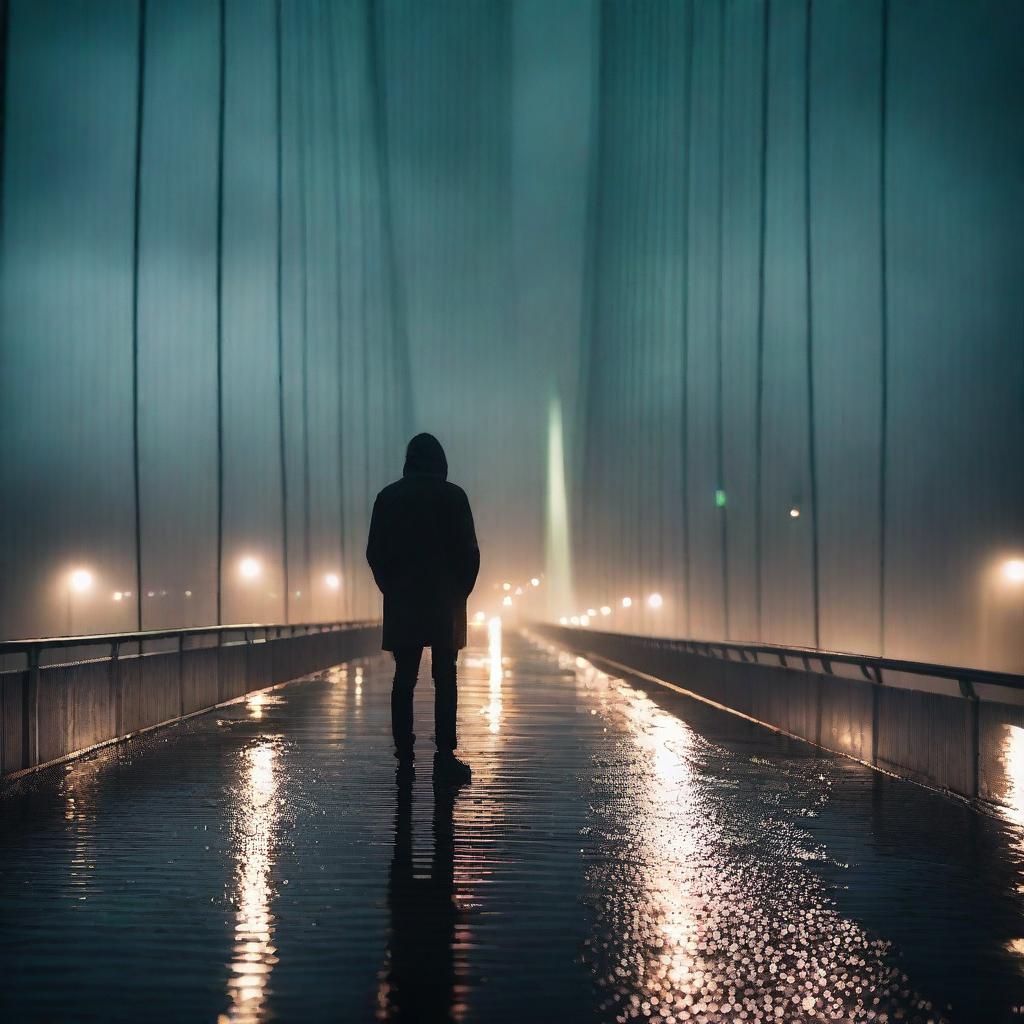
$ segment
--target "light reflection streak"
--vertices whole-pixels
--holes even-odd
[[[1004,734],[1000,758],[1004,773],[1004,791],[1002,800],[1004,813],[1008,819],[1017,825],[1024,826],[1024,728],[1004,723]]]
[[[620,707],[628,726],[628,734],[642,754],[639,764],[645,777],[641,790],[647,825],[640,834],[641,847],[639,861],[648,919],[660,934],[650,937],[660,954],[650,963],[648,977],[640,980],[646,996],[655,1004],[669,992],[681,997],[698,995],[704,983],[704,963],[694,953],[704,942],[708,924],[702,895],[696,891],[693,877],[682,879],[677,865],[694,863],[698,857],[701,828],[691,763],[695,739],[692,730],[681,720],[660,708],[645,692],[607,675],[581,659],[585,668],[579,674],[599,697],[603,712],[608,713],[609,694],[623,699]]]
[[[64,818],[67,830],[72,837],[69,883],[78,901],[85,901],[93,892],[96,850],[96,824],[97,818],[95,798],[101,762],[82,762],[68,770],[62,781],[61,790],[64,801]]]
[[[236,860],[235,887],[235,941],[227,986],[231,1005],[228,1014],[220,1016],[220,1022],[256,1023],[267,1019],[267,986],[272,969],[277,960],[273,943],[274,925],[271,903],[274,894],[271,875],[274,863],[274,842],[279,816],[277,768],[278,750],[273,740],[265,739],[243,752],[242,785],[237,796],[234,853]]]
[[[484,709],[489,725],[489,730],[492,734],[499,732],[502,715],[502,680],[503,676],[502,619],[495,617],[488,622],[489,664],[489,702]]]
[[[245,700],[246,708],[252,720],[259,721],[264,719],[269,709],[282,704],[284,699],[280,694],[269,691],[262,691],[247,696]]]
[[[802,866],[810,856],[820,856],[797,821],[815,792],[804,793],[790,806],[778,799],[780,785],[789,788],[789,777],[773,778],[773,764],[751,771],[732,752],[705,739],[634,686],[601,673],[585,662],[576,664],[577,693],[594,704],[614,735],[598,784],[593,835],[599,840],[588,883],[597,918],[587,956],[602,994],[598,1008],[601,1019],[716,1022],[802,1020],[878,1021],[896,1018],[896,1010],[909,1004],[921,1012],[905,1019],[943,1021],[943,1014],[912,990],[907,976],[888,960],[891,946],[839,913],[820,878]],[[1024,783],[1024,732],[1014,752]]]
[[[649,900],[658,907],[657,926],[662,935],[660,964],[653,968],[664,984],[653,983],[651,988],[663,988],[695,994],[700,991],[703,973],[701,961],[692,954],[701,943],[706,922],[701,915],[702,899],[690,886],[680,886],[676,864],[693,862],[697,854],[698,818],[690,760],[694,741],[692,730],[680,720],[659,708],[642,690],[630,692],[626,715],[631,724],[631,736],[648,758],[649,796],[654,813],[663,819],[659,826],[647,829],[645,859]]]

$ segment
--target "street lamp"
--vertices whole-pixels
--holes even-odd
[[[1002,572],[1005,579],[1012,584],[1019,584],[1024,583],[1024,559],[1016,558],[1005,560],[1002,567]]]
[[[94,581],[92,573],[88,570],[83,568],[79,568],[72,571],[69,575],[69,585],[72,590],[79,593],[84,593],[91,589]]]
[[[84,595],[92,589],[94,582],[94,577],[91,571],[83,567],[79,567],[70,571],[67,577],[67,604],[68,634],[73,635],[75,631],[73,622],[74,606],[76,595]]]
[[[262,569],[261,563],[255,558],[251,556],[246,556],[241,558],[238,564],[238,570],[243,579],[249,580],[253,580],[257,578],[261,575]]]

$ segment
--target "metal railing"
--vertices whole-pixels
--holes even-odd
[[[653,637],[536,623],[536,632],[616,671],[632,672],[789,735],[964,797],[1004,803],[1016,782],[1008,776],[1004,756],[1007,738],[1024,726],[1024,707],[1020,698],[1024,674],[777,644]]]
[[[278,624],[244,623],[103,634],[76,635],[59,637],[15,639],[0,641],[0,655],[23,654],[30,658],[47,650],[105,646],[112,647],[133,643],[144,644],[151,641],[174,639],[184,640],[191,637],[216,637],[221,640],[228,634],[242,634],[241,642],[252,642],[257,639],[274,639],[357,628],[366,628],[379,624],[377,620],[349,620],[310,623]]]
[[[134,732],[180,718],[260,688],[326,668],[347,651],[358,649],[363,657],[366,638],[345,638],[380,627],[376,620],[297,623],[242,623],[211,626],[0,641],[0,695],[7,694],[0,704],[0,763],[3,773],[27,769]],[[65,705],[79,699],[89,704],[84,727]],[[43,744],[40,737],[40,719],[48,724]],[[187,684],[188,665],[200,675]],[[290,641],[310,641],[296,648]]]
[[[674,650],[727,660],[769,665],[835,674],[833,665],[847,665],[857,669],[866,681],[884,685],[886,673],[897,673],[947,680],[958,683],[964,696],[972,696],[973,684],[988,684],[1024,691],[1024,675],[977,668],[973,668],[806,647],[756,642],[717,641],[647,636],[556,625],[538,622],[538,626],[570,631],[576,636],[593,635],[638,641],[653,648]]]

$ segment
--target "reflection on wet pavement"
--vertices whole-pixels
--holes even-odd
[[[457,920],[461,917],[454,882],[454,808],[456,795],[449,787],[435,790],[432,826],[432,852],[428,863],[414,856],[412,810],[414,773],[402,770],[396,777],[396,805],[393,854],[388,881],[389,929],[385,969],[378,998],[378,1019],[391,1021],[462,1020],[465,1006],[456,996],[454,945]]]
[[[228,980],[228,992],[232,1006],[223,1020],[244,1023],[263,1020],[269,976],[276,959],[273,944],[273,915],[271,911],[273,851],[277,820],[276,747],[273,739],[266,739],[241,751],[240,783],[233,805],[236,821],[232,852],[237,859],[235,900],[236,916],[234,955]],[[248,701],[250,712],[259,719],[266,701]]]
[[[474,767],[474,785],[456,792],[431,785],[429,743],[421,741],[416,772],[396,777],[389,736],[389,662],[384,658],[338,667],[324,678],[293,684],[6,785],[0,795],[0,1019],[16,1021],[114,1020],[645,1021],[994,1021],[1015,1019],[1024,1001],[1023,831],[1012,814],[1000,819],[777,735],[653,684],[608,677],[588,664],[506,634],[494,623],[475,628],[460,668],[461,748]],[[426,663],[416,697],[420,737],[429,737],[432,695]]]
[[[606,996],[601,1006],[622,1020],[641,1014],[653,1020],[868,1020],[910,1008],[933,1018],[932,1006],[910,990],[907,979],[887,961],[888,946],[837,913],[808,862],[828,856],[808,843],[798,819],[828,799],[824,786],[805,786],[788,808],[776,785],[767,793],[739,780],[726,752],[703,738],[637,688],[592,672],[588,695],[623,742],[617,745],[604,770],[596,774],[595,831],[604,855],[590,873],[588,891],[599,912],[590,958]],[[710,790],[706,782],[715,775],[720,785]]]

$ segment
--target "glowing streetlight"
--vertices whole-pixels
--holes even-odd
[[[607,616],[611,614],[612,610],[610,606],[605,605],[600,608],[600,612],[602,616]]]
[[[653,609],[660,608],[663,604],[663,597],[658,593],[652,593],[648,598],[648,605]]]
[[[516,596],[521,596],[523,593],[523,588],[521,587],[517,587],[515,591]]]
[[[503,606],[511,606],[513,602],[512,601],[512,596],[506,595],[503,599]]]
[[[339,590],[341,581],[338,574],[332,572],[325,574],[324,581],[327,587],[332,590]]]
[[[74,621],[75,605],[79,602],[75,599],[84,595],[92,589],[94,582],[92,571],[82,567],[71,569],[66,578],[67,587],[66,592],[67,614],[67,632],[70,636],[76,633]]]
[[[568,623],[568,617],[562,615],[559,619],[559,624],[565,627]]]
[[[532,577],[530,581],[531,586],[535,587],[539,587],[540,583],[540,579],[536,577]]]
[[[255,557],[247,556],[241,559],[238,564],[238,569],[241,576],[247,580],[253,580],[257,578],[261,575],[262,567],[259,561]]]
[[[71,571],[68,577],[68,583],[71,590],[78,593],[84,593],[91,589],[94,581],[93,574],[88,570],[83,568],[79,568]]]
[[[1002,568],[1002,572],[1005,579],[1012,584],[1019,584],[1024,583],[1024,559],[1014,558],[1004,562]]]
[[[789,516],[792,518],[799,518],[801,514],[799,507],[793,506],[789,511]]]
[[[475,615],[475,621],[479,623],[483,623],[486,618],[486,613],[483,611],[478,611]]]
[[[632,605],[632,601],[631,597],[627,596],[622,598],[621,603],[622,608],[630,608]]]
[[[580,624],[580,616],[572,616],[570,620],[572,625],[576,626]]]
[[[510,582],[505,582],[502,584],[502,588],[505,592],[510,591],[512,586]]]
[[[124,595],[122,591],[115,591],[112,595],[112,599],[116,602],[122,601]]]
[[[590,622],[590,616],[585,614],[580,616],[579,621],[581,626],[589,626]]]

